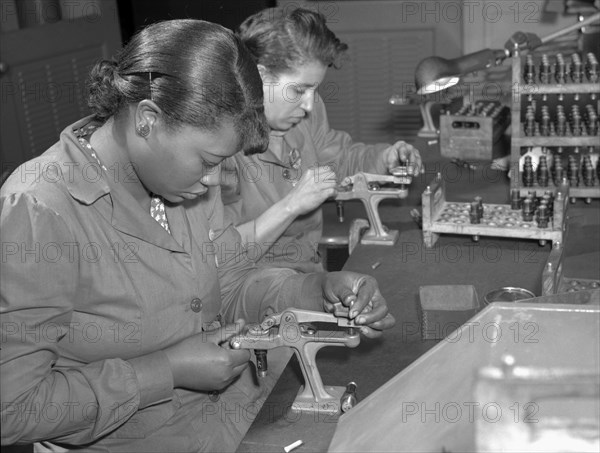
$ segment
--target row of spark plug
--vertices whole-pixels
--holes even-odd
[[[530,156],[526,156],[523,164],[522,179],[524,187],[533,187],[536,182],[541,187],[548,187],[551,180],[556,186],[567,183],[570,186],[574,187],[582,185],[590,187],[595,185],[596,181],[600,179],[600,158],[596,165],[595,170],[590,155],[585,155],[579,160],[577,154],[570,154],[567,159],[567,169],[564,168],[562,159],[558,156],[554,156],[552,166],[550,169],[546,156],[540,156],[539,162],[536,170],[534,172],[532,161]]]
[[[461,116],[471,116],[490,117],[494,119],[499,118],[502,113],[507,111],[506,107],[492,102],[487,103],[483,102],[478,102],[475,104],[468,104],[464,105],[455,113],[452,115]],[[450,111],[446,111],[446,114],[450,115]]]
[[[554,194],[550,191],[546,191],[544,195],[540,197],[536,197],[535,193],[529,193],[524,197],[520,197],[518,189],[513,189],[511,192],[511,210],[521,210],[522,220],[526,222],[536,221],[538,228],[548,228],[550,219],[553,217],[554,209]]]
[[[568,118],[563,104],[556,105],[556,120],[552,122],[549,109],[547,105],[541,106],[541,121],[536,121],[536,104],[532,103],[526,106],[525,121],[523,125],[524,136],[594,136],[598,134],[598,114],[590,103],[586,105],[584,115],[582,115],[578,104],[572,104]]]
[[[538,77],[536,80],[536,66],[532,55],[527,55],[523,75],[526,84],[534,84],[538,81],[543,84],[558,83],[558,84],[575,83],[582,83],[586,82],[595,83],[599,81],[598,72],[598,62],[596,57],[591,51],[586,54],[585,64],[582,63],[580,55],[576,53],[571,55],[570,61],[566,61],[561,53],[557,53],[555,62],[551,63],[547,54],[543,54],[541,60],[539,67]]]

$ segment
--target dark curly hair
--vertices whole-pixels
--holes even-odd
[[[320,13],[301,8],[293,9],[281,7],[265,9],[249,17],[242,23],[236,32],[250,51],[256,63],[264,66],[273,74],[280,74],[310,61],[316,60],[328,67],[339,67],[348,47],[345,43],[341,42],[327,26],[325,17]]]
[[[268,126],[264,116],[262,82],[253,59],[238,37],[222,26],[204,21],[187,19],[158,22],[139,31],[114,59],[97,62],[90,75],[88,104],[100,121],[116,115],[127,105],[149,99],[155,102],[164,112],[166,124],[174,129],[183,124],[214,132],[226,121],[231,121],[239,134],[240,146],[247,153],[266,150],[268,142]]]

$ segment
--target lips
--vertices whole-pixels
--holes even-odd
[[[192,200],[204,194],[208,191],[208,188],[203,188],[205,189],[197,192],[182,193],[181,196],[181,197],[185,199]]]

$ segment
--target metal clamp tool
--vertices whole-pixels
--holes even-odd
[[[412,178],[406,166],[399,166],[394,169],[391,175],[379,175],[360,172],[349,178],[350,184],[338,187],[338,193],[335,199],[338,204],[338,216],[343,219],[343,214],[340,215],[342,202],[347,200],[358,199],[363,202],[369,219],[369,229],[362,235],[361,244],[378,245],[394,245],[400,233],[396,230],[389,230],[383,225],[379,216],[378,205],[383,199],[392,198],[404,199],[409,195],[407,186],[411,184]]]
[[[268,317],[262,323],[248,325],[243,333],[232,338],[230,344],[233,349],[253,349],[257,351],[258,371],[264,376],[266,372],[266,350],[285,346],[293,348],[299,360],[304,379],[304,385],[300,390],[292,406],[292,410],[304,412],[339,413],[342,408],[341,399],[347,389],[342,386],[324,386],[316,364],[317,351],[326,346],[337,346],[356,347],[360,342],[360,337],[355,328],[354,321],[347,317],[348,309],[337,303],[335,314],[291,308]],[[320,330],[308,323],[327,323],[349,328],[338,330]]]

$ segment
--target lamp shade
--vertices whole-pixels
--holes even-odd
[[[415,81],[417,93],[421,95],[428,94],[446,89],[458,83],[461,76],[479,70],[494,66],[502,62],[509,54],[504,50],[499,50],[486,49],[457,58],[449,60],[441,57],[429,57],[421,61],[418,65],[415,72]]]
[[[459,81],[460,73],[456,65],[453,60],[448,60],[444,58],[432,56],[422,60],[418,65],[415,74],[415,82],[418,95],[423,95],[437,92],[455,85]]]
[[[499,50],[486,49],[457,58],[449,60],[439,57],[429,57],[421,61],[418,65],[415,72],[415,81],[417,94],[425,95],[446,89],[458,83],[461,76],[476,71],[488,68],[499,64],[513,53],[526,50],[532,50],[552,40],[600,20],[600,11],[590,16],[541,39],[534,34],[530,33],[518,32],[513,35],[505,45],[505,49]]]

